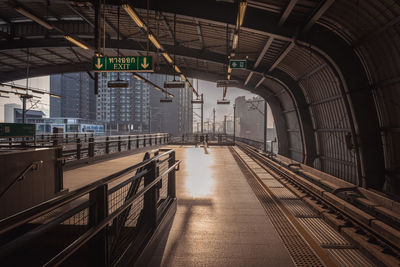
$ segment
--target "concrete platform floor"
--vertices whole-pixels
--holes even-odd
[[[86,185],[119,171],[138,163],[142,161],[145,153],[145,151],[140,151],[140,152],[127,156],[120,157],[96,163],[70,170],[64,172],[64,188],[71,191]],[[110,185],[116,184],[125,178],[124,177],[114,182]],[[155,148],[149,148],[147,151],[153,150]]]
[[[162,237],[147,266],[272,266],[293,266],[293,263],[283,243],[257,198],[248,184],[245,177],[227,147],[209,147],[207,155],[203,148],[186,147],[182,148],[176,147],[177,158],[183,162],[177,176],[177,191],[178,203],[177,212],[172,224]]]

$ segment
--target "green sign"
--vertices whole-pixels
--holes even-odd
[[[0,137],[34,137],[35,135],[35,124],[31,124],[13,123],[0,123]]]
[[[231,69],[246,69],[247,65],[247,61],[245,60],[230,60],[229,64]]]
[[[153,72],[152,57],[150,56],[127,56],[125,57],[93,57],[93,65],[92,67],[94,71],[107,72]]]

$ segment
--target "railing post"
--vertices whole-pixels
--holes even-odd
[[[63,188],[63,163],[62,159],[63,155],[62,147],[60,147],[56,149],[56,155],[57,159],[56,168],[55,187],[55,191],[56,193],[61,191]]]
[[[110,151],[109,150],[110,141],[109,143],[109,138],[107,135],[106,140],[106,154],[109,154]]]
[[[84,142],[87,142],[87,134],[85,132],[84,137]]]
[[[128,150],[131,150],[131,137],[129,134],[128,139],[128,144],[127,147],[128,145]]]
[[[121,136],[118,136],[118,152],[121,152]]]
[[[76,156],[77,160],[81,159],[81,148],[82,146],[80,138],[76,139]]]
[[[105,218],[108,216],[108,203],[107,184],[104,184],[97,187],[97,188],[90,192],[89,196],[89,200],[91,204],[89,211],[89,227],[94,227]],[[90,240],[89,247],[89,266],[99,266],[103,267],[108,266],[108,253],[107,230],[107,226],[99,232]]]
[[[139,145],[140,139],[138,135],[136,135],[136,136],[136,147],[138,150],[140,143]]]
[[[152,135],[150,135],[149,138],[149,145],[152,146]]]
[[[144,195],[144,205],[143,207],[144,211],[145,225],[147,225],[150,229],[154,229],[156,225],[157,221],[157,212],[156,185],[155,185],[149,189]],[[157,166],[156,161],[153,160],[148,164],[146,168],[148,171],[144,178],[144,185],[145,187],[156,179],[156,170]]]
[[[176,198],[176,181],[175,170],[172,170],[168,175],[168,196],[172,198]],[[175,151],[172,151],[170,154],[168,161],[168,164],[169,168],[175,164]]]
[[[88,152],[88,156],[90,157],[94,157],[95,153],[94,149],[95,147],[94,138],[92,137],[89,138]]]
[[[146,135],[144,135],[143,138],[143,147],[146,147]]]
[[[66,134],[65,137],[66,143],[68,143],[68,134]]]
[[[53,146],[58,146],[58,142],[59,144],[57,136],[55,133],[53,136]]]
[[[155,145],[157,145],[158,141],[157,143],[158,139],[157,141],[158,137],[159,136],[155,136],[154,141],[155,141]]]

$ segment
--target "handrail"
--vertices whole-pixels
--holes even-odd
[[[71,255],[75,252],[81,247],[85,244],[99,232],[104,228],[113,220],[125,210],[130,207],[131,204],[137,199],[142,196],[150,189],[162,179],[162,177],[169,173],[179,165],[181,161],[177,160],[167,171],[157,177],[154,181],[147,185],[139,192],[127,200],[125,202],[122,206],[117,209],[111,214],[104,219],[95,226],[90,229],[77,239],[71,244],[66,248],[45,264],[42,266],[57,266],[61,264],[67,257]]]
[[[86,194],[100,186],[111,182],[123,176],[136,170],[141,167],[145,166],[151,162],[169,154],[173,152],[172,149],[159,155],[124,169],[120,171],[110,175],[102,179],[70,192],[70,193],[54,198],[40,204],[21,212],[1,220],[0,221],[0,234],[10,230],[26,222],[34,219],[48,212],[82,196]],[[149,172],[145,170],[134,176],[143,176]]]
[[[26,167],[21,173],[8,184],[0,194],[0,198],[18,181],[22,180],[29,171],[33,170],[37,170],[39,167],[39,166],[43,164],[43,161],[39,160],[41,161],[37,161],[33,162]]]

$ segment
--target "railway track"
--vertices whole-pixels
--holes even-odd
[[[400,235],[398,219],[395,212],[391,213],[383,206],[381,198],[377,203],[364,197],[365,193],[362,189],[338,182],[341,187],[332,183],[322,182],[314,175],[302,169],[302,163],[286,164],[270,158],[253,147],[241,142],[236,142],[236,147],[231,147],[231,152],[242,161],[256,178],[270,194],[275,201],[279,201],[291,211],[303,227],[314,234],[314,238],[327,253],[339,265],[356,266],[361,264],[361,256],[352,252],[358,250],[369,259],[372,265],[400,266]],[[301,214],[301,206],[298,201],[306,204],[314,212],[309,214]],[[327,236],[328,229],[321,224],[322,220],[336,231],[339,235],[332,234]],[[271,175],[273,179],[266,179],[264,173],[256,170],[261,168]],[[338,240],[340,235],[350,242],[338,241]],[[316,232],[317,227],[322,233]],[[246,156],[250,159],[245,160]],[[360,259],[355,260],[358,256]]]

